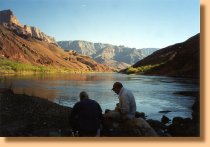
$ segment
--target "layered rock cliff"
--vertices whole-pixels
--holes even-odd
[[[86,41],[76,40],[74,41],[59,41],[58,44],[60,46],[66,50],[73,50],[77,52],[91,57],[99,63],[102,63],[117,69],[123,69],[128,67],[147,56],[153,52],[157,50],[157,49],[154,48],[153,51],[151,48],[150,52],[145,52],[148,50],[144,49],[144,50],[126,47],[124,46],[118,46],[109,44],[95,43]]]
[[[11,10],[2,10],[4,11],[0,11],[0,24],[4,25],[6,27],[11,30],[12,30],[18,35],[26,38],[31,37],[36,39],[45,41],[49,43],[52,43],[57,44],[54,38],[47,35],[40,31],[38,28],[21,24],[15,16]]]

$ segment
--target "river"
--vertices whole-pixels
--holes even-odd
[[[118,96],[111,90],[112,86],[115,81],[119,81],[123,83],[124,87],[132,91],[136,99],[137,111],[141,112],[145,112],[148,118],[160,120],[163,114],[164,115],[171,119],[176,116],[187,117],[191,117],[191,107],[193,104],[195,98],[191,96],[178,95],[177,92],[188,91],[199,91],[199,86],[193,83],[197,80],[196,79],[178,78],[159,76],[130,75],[114,73],[91,73],[89,74],[45,74],[17,76],[13,75],[9,76],[0,76],[0,88],[5,87],[11,87],[15,93],[24,94],[41,97],[62,105],[72,107],[79,99],[79,93],[82,91],[86,91],[92,99],[96,100],[100,104],[102,108],[103,112],[107,109],[114,109],[116,104],[118,101]],[[160,111],[172,111],[164,114],[158,112]]]

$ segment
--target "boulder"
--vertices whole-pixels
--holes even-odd
[[[150,137],[156,137],[158,136],[154,129],[143,119],[141,118],[135,118],[131,120],[129,120],[132,127],[133,125],[135,129],[139,131],[138,132],[142,133],[141,134],[141,136]],[[129,126],[128,127],[129,129]]]
[[[194,137],[199,136],[199,125],[193,122],[193,120],[189,118],[176,117],[174,118],[173,119],[172,124],[168,126],[168,131],[171,135],[177,137],[175,136],[179,137],[177,136],[181,137],[179,136],[188,137]]]
[[[144,112],[136,112],[135,115],[136,118],[140,118],[138,117],[145,119],[146,119],[147,116],[146,116]]]
[[[166,124],[170,122],[171,120],[169,118],[164,115],[163,115],[161,119],[161,123]]]
[[[161,122],[157,120],[148,119],[147,121],[150,125],[157,133],[159,136],[170,136],[167,132],[167,126]]]
[[[158,135],[152,127],[142,118],[122,119],[124,120],[120,119],[116,121],[116,119],[110,118],[105,116],[105,118],[103,124],[103,128],[102,135],[105,136],[114,136],[139,137],[157,137]],[[108,113],[109,114],[104,114],[106,115],[110,114]]]

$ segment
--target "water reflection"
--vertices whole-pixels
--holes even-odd
[[[16,93],[23,93],[48,99],[56,103],[67,106],[72,107],[79,99],[79,93],[82,91],[87,91],[90,97],[98,101],[101,106],[103,110],[108,109],[114,109],[115,105],[118,101],[118,97],[115,93],[111,91],[112,85],[115,81],[121,81],[128,89],[132,90],[136,98],[137,110],[145,112],[148,117],[151,118],[160,119],[162,115],[157,112],[167,110],[173,111],[165,115],[171,118],[175,116],[191,117],[191,110],[190,108],[194,102],[194,98],[189,96],[179,95],[173,94],[181,91],[199,91],[199,86],[196,84],[194,84],[197,80],[181,78],[173,78],[158,76],[127,75],[119,74],[68,74],[48,75],[44,75],[22,76],[4,76],[0,77],[0,87],[12,87]]]

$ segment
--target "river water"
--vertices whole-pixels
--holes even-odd
[[[123,74],[113,73],[98,73],[94,74],[93,73],[89,74],[51,74],[15,76],[0,76],[0,87],[12,87],[15,93],[24,94],[41,97],[62,105],[72,107],[79,99],[79,93],[82,91],[86,91],[92,99],[96,100],[101,106],[104,112],[105,109],[114,109],[116,104],[118,101],[118,97],[111,89],[114,82],[118,81],[122,82],[125,88],[130,89],[133,93],[136,99],[137,111],[141,112],[145,112],[148,118],[160,120],[163,114],[165,115],[171,119],[176,116],[187,117],[191,117],[191,107],[193,104],[195,98],[191,96],[178,95],[177,92],[186,91],[199,91],[199,86],[193,83],[197,80],[196,79],[176,78],[160,76],[127,75]],[[164,114],[158,112],[161,111],[172,111]]]

